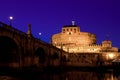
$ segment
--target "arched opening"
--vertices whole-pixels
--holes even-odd
[[[18,62],[19,62],[19,56],[18,51],[18,47],[14,40],[8,37],[4,36],[0,36],[0,66],[9,66],[9,64],[15,62],[13,63]]]
[[[45,62],[46,54],[44,49],[40,47],[35,51],[35,55],[39,57],[39,63],[43,63],[42,64]]]

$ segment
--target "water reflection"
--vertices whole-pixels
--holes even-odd
[[[0,80],[20,80],[18,79],[13,77],[7,76],[0,76]]]
[[[16,77],[14,76],[2,76],[4,75],[0,76],[0,80],[120,80],[120,73],[116,72],[115,74],[113,71],[109,72],[105,72],[95,71],[68,71],[66,72],[58,73],[54,73],[50,74],[52,73],[48,73],[33,75],[26,75],[22,76],[20,75]]]
[[[119,80],[117,78],[113,76],[113,73],[108,73],[94,72],[84,72],[74,71],[76,72],[72,71],[74,72],[67,72],[67,76],[68,74],[67,79],[68,80],[117,80],[115,79]]]

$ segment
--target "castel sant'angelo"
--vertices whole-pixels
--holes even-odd
[[[52,45],[67,52],[68,52],[67,57],[68,61],[67,59],[67,65],[74,66],[88,66],[105,65],[110,65],[115,61],[119,59],[120,61],[120,56],[118,50],[118,48],[117,47],[113,47],[112,45],[112,41],[108,40],[106,40],[102,41],[102,44],[97,44],[97,42],[96,35],[88,32],[82,32],[80,31],[80,27],[76,25],[75,25],[74,21],[72,21],[72,25],[67,25],[62,27],[62,31],[59,33],[53,35],[52,38]]]
[[[96,35],[88,32],[82,32],[80,31],[80,27],[76,25],[75,25],[74,21],[72,21],[72,25],[67,25],[62,27],[62,31],[59,33],[53,35],[52,38],[52,44],[57,47],[60,48],[61,48],[66,51],[70,53],[84,53],[82,52],[93,53],[108,52],[118,52],[118,48],[116,47],[112,47],[112,42],[108,40],[102,41],[102,44],[97,44],[96,42],[97,38],[96,40]]]

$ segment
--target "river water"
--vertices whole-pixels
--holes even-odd
[[[34,76],[33,74],[35,73],[32,73],[32,75],[21,75],[23,76],[19,75],[15,76],[16,75],[6,75],[4,74],[0,75],[0,80],[120,80],[120,74],[119,72],[109,71],[88,71],[84,70],[86,71],[78,70],[71,70],[73,71],[68,71],[57,73],[59,72],[55,73],[44,73],[36,74],[36,72]]]

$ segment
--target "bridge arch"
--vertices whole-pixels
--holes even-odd
[[[40,47],[38,48],[37,48],[35,52],[35,56],[38,56],[39,60],[39,63],[44,64],[46,60],[46,53],[44,48]]]
[[[2,36],[7,37],[8,37],[12,39],[12,41],[13,39],[15,43],[19,46],[20,44],[20,40],[21,38],[13,33],[12,32],[8,32],[4,31],[4,32],[0,30],[0,37],[4,37]]]
[[[14,66],[15,65],[19,66],[17,65],[19,62],[19,53],[18,55],[19,51],[19,50],[18,46],[14,40],[9,37],[5,36],[0,36],[0,65],[3,66],[10,66],[12,63],[12,66],[14,62]]]

